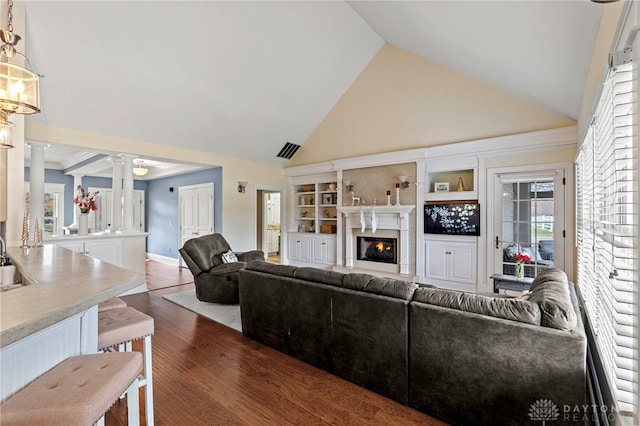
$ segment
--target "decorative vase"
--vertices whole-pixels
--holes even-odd
[[[522,262],[517,262],[515,268],[515,275],[516,279],[521,280],[524,278],[524,263]]]
[[[80,213],[78,216],[78,235],[87,235],[88,233],[88,213]]]

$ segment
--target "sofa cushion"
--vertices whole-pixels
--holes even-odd
[[[374,277],[373,275],[367,274],[353,273],[349,273],[344,277],[343,282],[343,287],[348,289],[362,291],[367,285]]]
[[[294,266],[273,264],[263,261],[255,260],[247,263],[246,269],[277,275],[288,277],[294,277],[295,273],[298,268]]]
[[[298,267],[294,274],[294,277],[299,279],[332,285],[335,286],[342,286],[343,281],[345,274],[338,272],[309,267]]]
[[[420,288],[415,291],[413,301],[469,312],[515,321],[536,325],[540,325],[541,321],[541,313],[538,304],[525,300],[514,298],[501,298],[441,289]]]
[[[417,284],[405,281],[388,278],[373,277],[367,284],[364,289],[364,292],[371,293],[404,300],[411,300],[415,291],[418,287]]]
[[[542,315],[542,320],[541,325],[548,327],[569,331],[575,329],[577,322],[577,316],[572,301],[567,277],[563,270],[556,269],[549,269],[544,271],[535,278],[530,288],[529,301],[539,305]]]

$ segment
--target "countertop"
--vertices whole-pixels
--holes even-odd
[[[120,268],[85,255],[54,245],[47,244],[42,247],[25,249],[10,247],[7,251],[13,263],[28,285],[0,293],[0,348],[8,345],[69,317],[144,283],[144,276],[132,271]]]
[[[147,232],[107,232],[103,231],[103,232],[92,233],[84,235],[75,234],[65,235],[58,235],[46,237],[44,241],[45,243],[50,242],[71,241],[78,240],[108,239],[111,238],[122,238],[145,237],[149,235]]]

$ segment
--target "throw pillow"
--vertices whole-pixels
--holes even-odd
[[[230,249],[229,251],[222,254],[222,259],[224,263],[233,263],[238,262],[238,259],[236,255]]]

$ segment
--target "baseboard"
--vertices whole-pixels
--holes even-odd
[[[175,258],[172,258],[156,254],[150,253],[146,253],[147,258],[151,260],[157,261],[171,266],[180,266],[179,263],[179,259]]]

